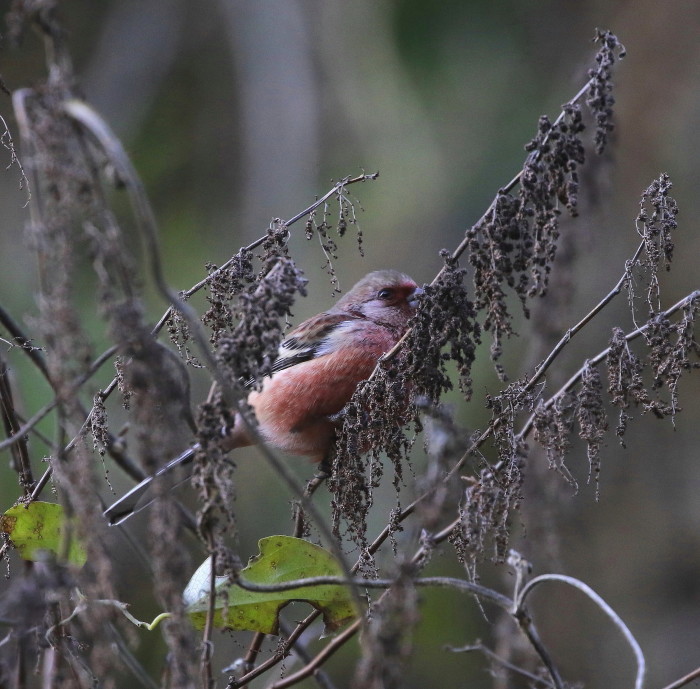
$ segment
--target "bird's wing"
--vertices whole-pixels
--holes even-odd
[[[271,370],[272,374],[312,359],[327,353],[332,350],[333,337],[343,325],[357,318],[345,313],[338,313],[326,312],[307,320],[294,330],[290,334],[281,344],[278,351],[278,357],[273,364]]]

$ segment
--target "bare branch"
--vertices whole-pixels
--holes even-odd
[[[20,174],[19,189],[26,189],[26,199],[24,207],[28,205],[31,199],[31,190],[27,176],[22,165],[21,161],[17,155],[9,128],[4,118],[0,114],[0,121],[4,130],[0,137],[0,143],[10,154],[10,162],[6,169],[8,169],[14,165],[18,167]]]
[[[684,686],[685,686],[694,680],[700,677],[700,666],[691,672],[668,685],[662,688],[665,689],[679,689]]]
[[[475,644],[459,647],[446,646],[445,649],[455,653],[470,652],[478,652],[482,653],[493,662],[514,673],[524,676],[532,681],[547,687],[554,687],[555,685],[551,683],[544,678],[534,674],[509,662],[481,643],[480,641]]]

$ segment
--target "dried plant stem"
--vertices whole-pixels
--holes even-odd
[[[203,689],[213,688],[215,685],[212,666],[212,658],[213,648],[212,637],[216,603],[216,551],[214,547],[213,537],[210,532],[207,539],[208,541],[208,548],[211,559],[209,589],[209,605],[207,611],[206,621],[202,639],[201,662],[201,667],[202,683]]]
[[[583,97],[593,83],[593,79],[590,79],[569,102],[565,104],[552,126],[552,132],[563,119],[566,113],[566,106],[574,105]],[[371,375],[370,379],[374,378],[377,374],[381,363],[385,362],[393,358],[398,352],[405,341],[409,336],[411,330],[409,329],[396,344],[393,348],[384,355]],[[464,252],[468,246],[470,240],[467,233],[456,249],[451,254],[451,260],[457,260]],[[523,173],[523,167],[504,187],[499,190],[500,194],[507,193],[513,189],[520,181]],[[483,223],[493,211],[497,202],[497,196],[492,201],[486,210],[472,227],[477,227]],[[445,264],[438,272],[431,282],[430,285],[436,285],[447,269]],[[543,141],[546,142],[547,136]]]
[[[509,662],[481,643],[476,643],[457,648],[447,646],[447,650],[455,653],[470,652],[478,652],[482,653],[489,659],[510,671],[521,675],[533,682],[549,687],[553,687],[554,685],[542,677],[529,672]]]
[[[17,433],[20,423],[14,404],[12,388],[9,377],[9,370],[4,359],[0,354],[0,411],[6,435],[11,436]],[[20,483],[26,496],[30,492],[33,481],[33,475],[25,436],[20,436],[21,440],[13,447],[13,453],[15,460],[15,467],[19,477]]]
[[[335,689],[335,685],[330,679],[327,673],[319,669],[314,673],[313,678],[321,689]],[[295,644],[294,652],[305,664],[311,661],[312,657],[305,645],[301,644]],[[291,633],[291,630],[284,620],[280,620],[280,629],[285,635]]]
[[[623,286],[629,275],[628,271],[626,271],[610,292],[587,314],[575,325],[567,330],[565,334],[548,355],[545,359],[536,369],[532,377],[528,381],[524,388],[525,392],[532,390],[541,379],[552,363],[574,336],[598,314],[616,296],[621,292]],[[642,241],[633,256],[627,264],[632,266],[636,261],[644,248],[646,242]]]
[[[600,352],[595,356],[589,359],[577,372],[573,374],[565,384],[544,403],[546,408],[551,407],[557,399],[576,385],[581,379],[585,371],[588,366],[594,366],[605,360],[609,353],[611,348],[609,347]],[[660,315],[667,318],[671,316],[691,302],[700,298],[700,290],[696,290],[691,293],[663,312]],[[650,322],[639,327],[624,336],[627,343],[636,339],[642,335],[650,328]],[[535,416],[533,413],[526,422],[518,435],[518,439],[524,439],[529,434],[533,427]]]
[[[239,689],[247,684],[251,681],[279,663],[290,653],[291,649],[304,632],[321,614],[317,609],[311,613],[303,620],[297,624],[293,631],[289,634],[283,649],[237,680],[231,680],[227,685],[226,689]]]
[[[31,345],[31,339],[29,339],[11,315],[5,309],[1,304],[0,306],[0,322],[5,328],[14,341],[13,346],[17,346],[21,348],[35,365],[45,379],[50,382],[50,376],[40,349]]]
[[[340,195],[345,187],[361,182],[377,180],[379,173],[361,175],[354,177],[345,177],[337,183],[327,192],[311,205],[288,220],[279,222],[279,227],[289,227],[311,213],[335,195]],[[182,293],[184,298],[189,298],[208,284],[222,272],[230,268],[236,258],[234,256],[189,289]],[[160,318],[154,329],[154,334],[159,332],[165,325],[172,315],[172,306]],[[263,235],[241,250],[244,254],[257,248],[267,239],[267,235]]]

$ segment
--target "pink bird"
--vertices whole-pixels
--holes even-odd
[[[359,383],[369,378],[381,356],[392,349],[406,331],[408,322],[415,312],[418,298],[423,291],[409,276],[394,270],[381,270],[370,273],[362,279],[330,309],[303,322],[282,342],[270,376],[264,379],[261,389],[250,393],[247,400],[255,412],[259,434],[266,443],[288,454],[307,456],[315,463],[328,458],[333,448],[342,410],[350,400]],[[119,523],[148,504],[144,498],[154,477],[149,477],[135,487],[105,512],[110,523]],[[255,444],[245,424],[239,416],[225,438],[223,446],[226,451]],[[156,476],[191,460],[199,446],[195,446],[160,469]]]

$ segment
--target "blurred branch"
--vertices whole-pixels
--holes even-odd
[[[0,411],[6,436],[11,437],[16,436],[20,423],[14,405],[12,389],[9,378],[9,370],[4,359],[0,354]],[[20,484],[26,496],[30,492],[33,481],[33,475],[25,436],[19,434],[17,443],[12,446],[13,461],[14,467],[19,475]]]
[[[536,683],[549,687],[554,687],[555,685],[547,680],[513,664],[501,657],[489,648],[480,642],[460,647],[445,646],[446,650],[456,653],[471,652],[479,652],[483,654],[493,662],[512,672],[519,674]]]
[[[54,397],[52,401],[48,403],[33,416],[23,424],[13,436],[0,443],[0,452],[18,441],[18,435],[24,435],[29,432],[59,404],[59,397]],[[105,363],[116,353],[117,347],[115,346],[108,349],[93,362],[84,373],[77,378],[72,384],[72,394],[75,394],[101,367]],[[66,447],[64,451],[69,452],[81,436],[77,434]],[[82,427],[81,434],[89,422],[90,414],[88,416]],[[116,379],[113,380],[114,386],[116,386]],[[46,379],[51,383],[50,379]]]
[[[12,337],[14,341],[11,345],[20,347],[26,354],[50,384],[50,376],[43,357],[41,348],[31,345],[32,340],[26,336],[22,329],[8,311],[0,304],[0,322]]]
[[[665,689],[679,689],[684,686],[685,686],[694,680],[700,678],[700,666],[691,672],[668,685],[662,688]]]

